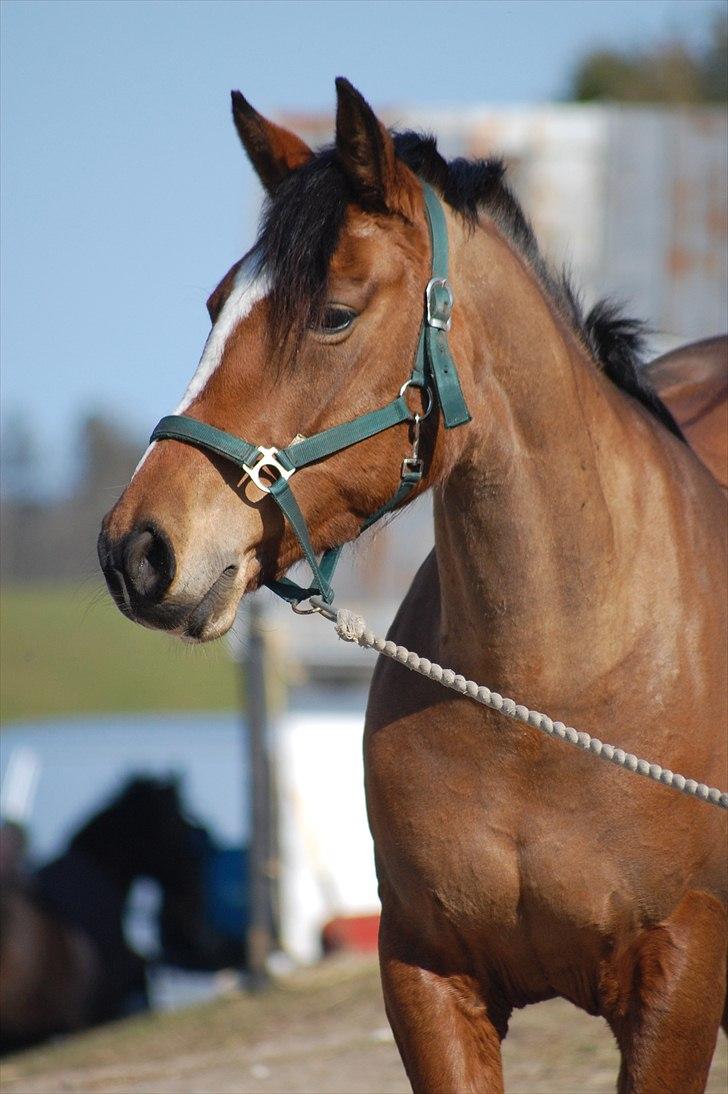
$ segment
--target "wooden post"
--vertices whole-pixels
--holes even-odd
[[[271,951],[272,933],[271,912],[272,906],[271,877],[272,824],[271,777],[265,637],[262,605],[256,595],[249,598],[248,619],[248,647],[243,659],[246,689],[248,763],[251,817],[251,833],[249,858],[250,874],[250,919],[247,936],[249,984],[252,991],[262,990],[268,983],[267,959]]]

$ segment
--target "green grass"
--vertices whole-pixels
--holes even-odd
[[[5,586],[0,593],[0,721],[30,720],[46,716],[117,712],[234,709],[240,702],[239,682],[240,670],[231,660],[226,642],[194,648],[157,632],[148,631],[122,618],[105,591],[95,584]]]

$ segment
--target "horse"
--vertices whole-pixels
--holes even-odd
[[[645,376],[674,416],[693,449],[723,487],[728,489],[728,453],[726,443],[728,432],[728,334],[709,338],[679,348],[663,355],[647,364],[644,371]]]
[[[175,782],[135,776],[106,806],[81,826],[61,855],[38,870],[27,882],[4,885],[0,909],[0,1012],[2,1016],[2,1046],[4,1051],[32,1044],[55,1034],[68,1033],[117,1018],[147,1007],[146,963],[125,941],[123,919],[131,885],[139,876],[155,879],[162,888],[166,921],[174,926],[174,937],[201,961],[200,950],[204,937],[201,851],[206,833],[184,816]]]
[[[498,160],[447,162],[432,137],[388,131],[357,89],[339,78],[334,145],[315,151],[233,91],[233,121],[268,196],[256,244],[223,278],[207,301],[212,326],[201,360],[175,414],[161,420],[129,485],[103,521],[97,549],[110,594],[127,618],[195,643],[215,639],[232,625],[240,598],[265,583],[303,612],[312,589],[330,603],[333,565],[341,545],[432,488],[436,541],[396,614],[389,638],[549,714],[700,779],[725,780],[725,496],[640,372],[643,327],[606,301],[585,312],[569,280],[551,271]],[[726,886],[723,811],[570,750],[382,657],[371,684],[364,735],[365,786],[381,899],[379,954],[385,1007],[410,1083],[418,1093],[502,1091],[501,1045],[513,1009],[559,996],[608,1021],[621,1051],[619,1091],[701,1091],[706,1081],[726,995]],[[304,556],[314,575],[308,587],[284,576]]]

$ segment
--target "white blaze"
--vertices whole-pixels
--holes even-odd
[[[253,276],[246,265],[242,265],[236,275],[233,288],[209,334],[198,366],[180,402],[172,413],[183,414],[201,393],[222,361],[226,344],[239,325],[249,314],[256,303],[265,297],[269,288],[267,278],[261,275]],[[157,442],[151,442],[134,471],[132,478],[137,474]]]

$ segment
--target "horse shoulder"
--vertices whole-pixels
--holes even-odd
[[[448,925],[468,919],[474,923],[515,921],[519,889],[516,820],[511,817],[513,794],[499,783],[495,800],[490,793],[499,782],[491,768],[487,747],[479,747],[483,719],[499,717],[493,712],[464,702],[460,696],[382,656],[377,663],[369,697],[364,743],[367,802],[384,902],[388,892],[397,903],[416,909],[423,932],[428,934],[425,922],[429,916],[432,938],[441,942]],[[422,565],[392,624],[388,638],[433,660],[438,660],[440,593],[436,556],[433,551]],[[478,886],[467,883],[476,874]]]

